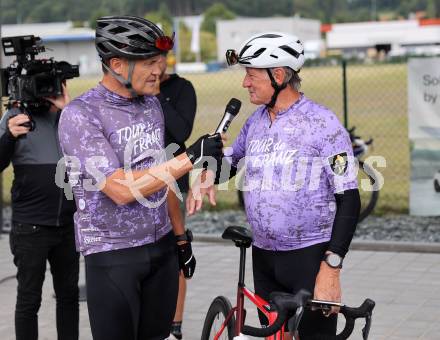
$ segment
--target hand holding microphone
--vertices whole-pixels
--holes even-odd
[[[223,142],[222,144],[221,134],[217,133],[213,135],[207,134],[201,137],[193,144],[187,148],[186,152],[190,160],[194,166],[199,165],[200,166],[203,164],[198,164],[206,157],[212,157],[216,159],[216,160],[220,160],[222,156]]]
[[[222,119],[216,130],[216,133],[212,135],[205,135],[201,137],[193,144],[187,148],[186,152],[193,165],[199,167],[203,165],[202,159],[205,157],[212,157],[219,161],[220,161],[223,155],[222,148],[223,150],[223,143],[221,137],[221,133],[225,133],[228,129],[232,121],[240,109],[241,103],[238,99],[232,98],[227,105]]]
[[[213,169],[213,171],[203,171],[197,178],[188,195],[186,203],[187,211],[188,215],[191,215],[202,208],[203,201],[203,197],[207,195],[211,204],[216,205],[214,184],[216,175],[221,165],[221,159],[223,155],[223,144],[221,138],[221,134],[227,131],[232,121],[239,111],[241,106],[241,102],[238,99],[232,98],[227,105],[222,119],[216,130],[216,132],[213,136],[206,135],[202,137],[186,150],[188,155],[194,165],[199,164],[198,167],[204,167],[203,157],[200,155],[205,155],[212,152],[212,156],[216,157],[217,161],[217,169]]]

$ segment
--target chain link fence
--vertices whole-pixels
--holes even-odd
[[[386,161],[386,168],[375,168],[384,176],[384,183],[375,212],[380,214],[387,213],[406,213],[408,209],[409,181],[409,152],[407,102],[407,63],[393,64],[349,64],[346,69],[346,98],[344,98],[343,66],[339,64],[328,66],[312,66],[301,69],[302,86],[301,90],[310,98],[328,107],[336,113],[342,122],[344,122],[344,99],[346,103],[348,115],[347,127],[356,126],[356,134],[365,139],[374,138],[373,147],[367,156],[383,156]],[[234,97],[242,100],[242,107],[239,114],[232,124],[228,133],[231,143],[246,119],[257,108],[249,102],[247,91],[241,86],[245,71],[237,67],[209,73],[182,75],[193,83],[196,90],[198,101],[197,113],[193,132],[188,142],[189,143],[202,134],[214,131],[230,98]],[[69,81],[68,86],[71,96],[76,97],[98,83],[99,77],[88,78],[83,77]],[[218,197],[218,208],[231,208],[238,207],[235,185],[232,180],[229,191],[220,191]],[[3,200],[7,206],[10,201],[10,190],[13,174],[10,166],[3,174]]]

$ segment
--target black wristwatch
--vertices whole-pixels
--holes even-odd
[[[339,255],[335,253],[327,253],[329,254],[325,254],[323,259],[326,263],[326,264],[332,268],[337,269],[337,268],[341,269],[342,268],[343,258]]]
[[[176,241],[176,242],[180,242],[184,241],[191,242],[193,241],[193,236],[192,231],[188,229],[189,230],[186,230],[184,234],[179,235],[175,235]]]

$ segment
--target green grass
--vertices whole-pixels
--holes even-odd
[[[404,213],[408,211],[409,173],[409,151],[407,109],[407,73],[406,64],[379,64],[377,65],[349,65],[347,69],[349,126],[357,125],[356,133],[366,139],[374,137],[374,148],[369,155],[382,155],[387,160],[387,167],[379,169],[386,181],[380,195],[376,214],[395,213]],[[243,104],[240,113],[234,121],[228,134],[232,142],[247,117],[254,111],[255,106],[249,103],[247,91],[240,86],[245,72],[239,68],[215,73],[185,75],[193,84],[196,90],[198,99],[198,108],[194,129],[189,141],[193,141],[197,136],[215,129],[229,99],[235,97],[241,100]],[[342,73],[340,65],[330,67],[316,67],[303,69],[300,74],[303,80],[301,89],[308,97],[329,107],[343,120]],[[69,81],[69,89],[73,98],[97,84],[97,79],[82,78]],[[229,191],[221,191],[218,196],[220,208],[236,207],[236,195],[232,184]],[[4,200],[9,201],[9,190],[11,182],[11,170],[7,169],[4,178]]]

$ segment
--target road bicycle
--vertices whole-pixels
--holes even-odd
[[[440,169],[434,176],[434,189],[436,193],[440,193]]]
[[[354,134],[356,127],[352,127],[351,129],[347,130],[349,134],[353,149],[353,154],[358,160],[358,178],[361,200],[361,208],[358,222],[362,221],[371,214],[377,204],[379,196],[379,183],[377,179],[377,173],[369,164],[365,163],[362,159],[372,145],[374,139],[369,139],[368,141],[364,141],[361,137]],[[244,208],[244,196],[242,190],[237,190],[239,207]]]
[[[377,204],[379,196],[379,183],[376,172],[371,166],[362,160],[363,156],[368,153],[369,148],[373,145],[373,140],[371,137],[368,141],[364,141],[361,137],[354,134],[356,128],[354,125],[351,129],[347,130],[349,134],[353,149],[353,154],[358,160],[359,167],[358,172],[359,190],[361,198],[361,208],[358,222],[362,221],[371,214]],[[363,183],[365,179],[368,184]]]
[[[246,335],[257,337],[265,337],[270,340],[284,340],[286,335],[285,326],[287,319],[290,332],[294,334],[295,340],[299,340],[297,329],[305,308],[311,308],[328,312],[332,306],[340,306],[340,312],[346,319],[344,328],[339,334],[334,336],[322,335],[312,338],[316,340],[338,340],[347,339],[353,331],[356,319],[365,318],[365,325],[362,331],[364,340],[368,339],[375,302],[369,299],[365,300],[360,307],[354,308],[338,303],[310,299],[311,294],[303,289],[294,295],[286,293],[275,292],[270,295],[270,302],[266,301],[247,288],[244,283],[245,271],[246,249],[250,247],[252,242],[252,236],[250,230],[243,227],[229,226],[222,235],[222,239],[232,240],[240,250],[239,275],[236,306],[232,307],[230,302],[225,296],[218,296],[212,302],[206,315],[202,332],[201,340],[245,340],[249,339]],[[269,327],[261,328],[245,325],[246,311],[244,307],[245,297],[269,319]],[[310,337],[302,340],[313,340]]]

